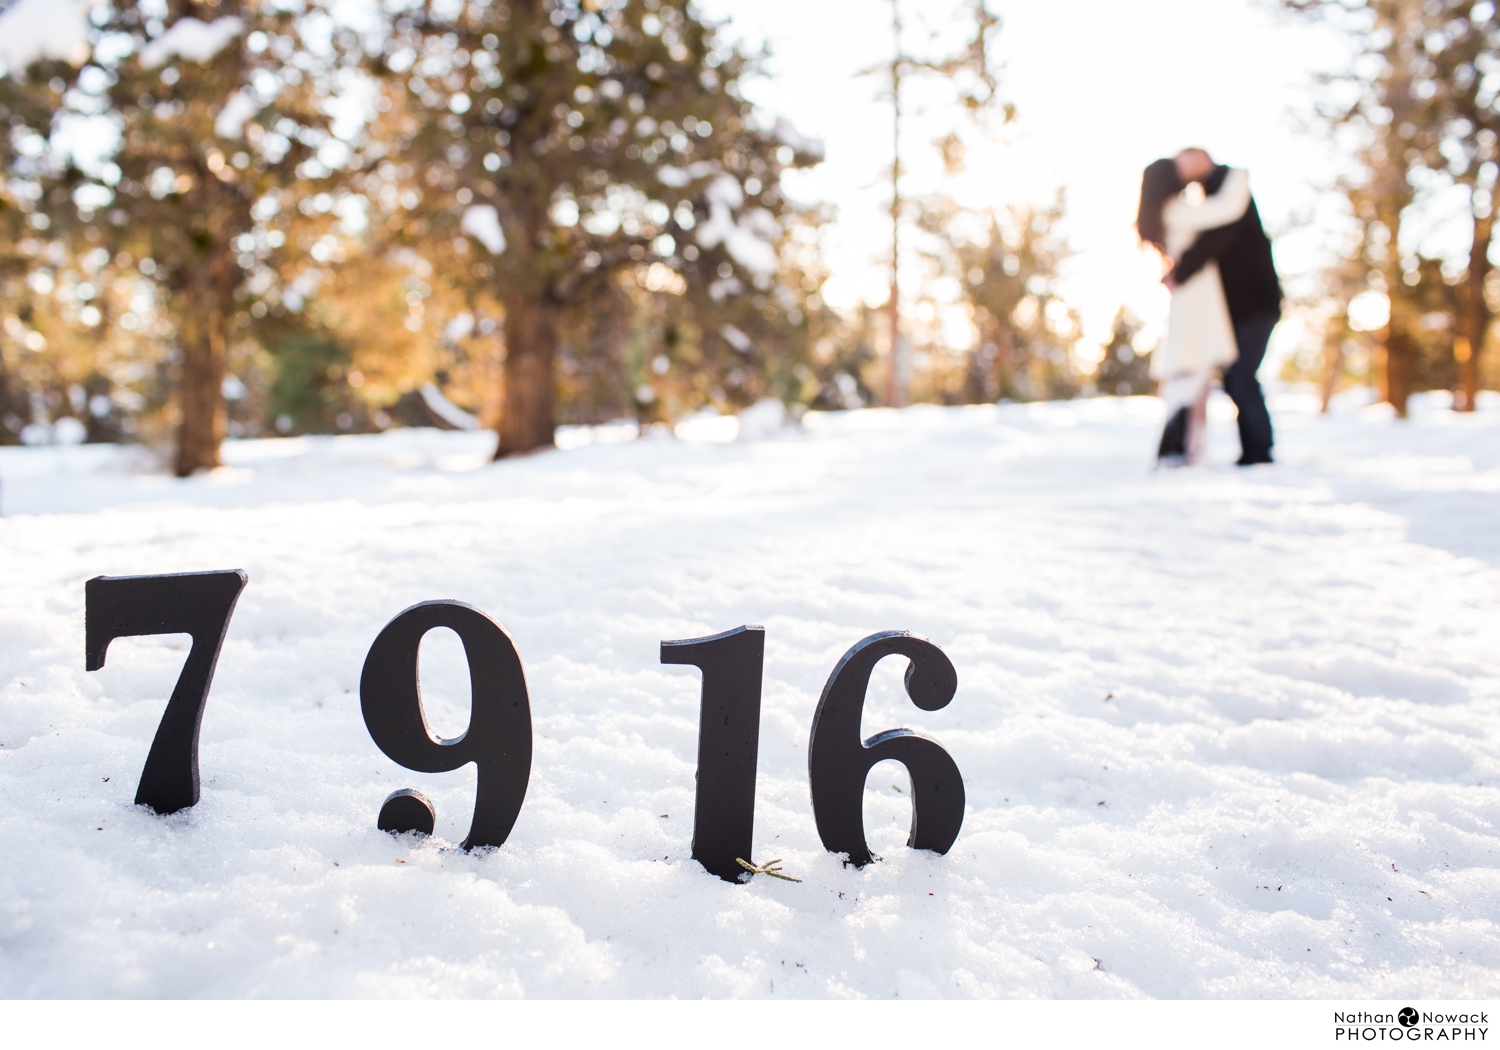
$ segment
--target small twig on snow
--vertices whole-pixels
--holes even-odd
[[[736,860],[744,869],[753,874],[764,874],[790,882],[801,883],[803,880],[782,874],[779,866],[781,862],[780,858],[772,859],[762,866],[757,866],[737,856]]]

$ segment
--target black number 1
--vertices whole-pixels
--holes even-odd
[[[135,800],[165,815],[194,805],[200,798],[198,755],[199,734],[211,682],[230,618],[248,577],[243,570],[116,577],[97,577],[86,581],[86,670],[102,669],[110,642],[119,637],[187,633],[193,642],[149,751]]]
[[[752,847],[765,631],[761,626],[742,626],[713,636],[661,642],[661,663],[699,666],[702,672],[696,794],[692,854],[712,875],[735,882],[745,873],[737,858],[751,859]]]

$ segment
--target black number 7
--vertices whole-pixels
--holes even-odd
[[[202,719],[213,674],[229,621],[248,576],[241,570],[118,577],[97,577],[86,582],[86,670],[102,669],[109,644],[118,637],[187,633],[193,642],[148,754],[135,800],[165,815],[192,806],[199,800],[198,742]]]

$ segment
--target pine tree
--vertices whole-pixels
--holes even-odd
[[[1151,394],[1153,385],[1149,372],[1149,352],[1142,353],[1137,346],[1137,339],[1144,326],[1136,315],[1127,306],[1121,306],[1113,319],[1110,339],[1103,348],[1104,354],[1097,368],[1094,380],[1098,393],[1111,396],[1135,396]]]
[[[955,278],[973,317],[979,340],[969,355],[961,400],[973,403],[1005,398],[1032,400],[1073,396],[1079,387],[1070,352],[1081,332],[1077,313],[1063,300],[1058,287],[1060,265],[1071,253],[1058,228],[1065,209],[1061,192],[1050,207],[1012,206],[1003,213],[990,210],[974,212],[943,201],[929,203],[924,210],[923,227],[934,239],[928,255],[940,273]]]
[[[16,90],[13,76],[0,80],[0,118],[6,133],[0,136],[0,233],[0,335],[0,444],[19,444],[23,428],[33,420],[26,373],[32,357],[46,345],[46,336],[36,328],[36,291],[27,280],[35,284],[36,254],[43,249],[37,233],[51,224],[40,204],[45,183],[58,177],[53,154],[46,146],[51,130],[51,115],[59,103],[61,92],[44,84],[28,94]]]
[[[680,303],[692,303],[698,351],[711,357],[744,358],[737,339],[712,317],[729,301],[760,300],[759,317],[794,309],[783,301],[808,294],[781,281],[777,244],[793,214],[779,188],[782,170],[819,160],[820,150],[784,126],[769,124],[742,98],[737,81],[751,68],[747,57],[723,41],[688,0],[472,0],[418,5],[398,19],[376,70],[389,88],[363,190],[370,199],[395,203],[384,236],[424,254],[448,277],[503,306],[505,355],[497,457],[551,445],[554,436],[559,347],[587,330],[591,303],[618,303],[622,275],[659,294],[681,280]]]
[[[79,68],[37,67],[15,80],[14,91],[34,96],[49,81],[64,81],[58,116],[91,119],[118,132],[114,150],[63,197],[49,190],[49,215],[76,239],[101,245],[115,258],[126,258],[154,284],[181,356],[175,383],[176,434],[175,471],[181,476],[216,465],[227,424],[223,388],[231,342],[251,325],[250,301],[276,282],[265,260],[299,246],[287,242],[301,202],[325,187],[318,184],[344,161],[347,151],[329,130],[328,103],[340,86],[339,73],[356,41],[318,7],[296,8],[264,0],[116,0],[91,7],[91,58]]]
[[[902,194],[903,86],[911,79],[925,76],[945,83],[951,92],[951,102],[968,117],[971,130],[986,131],[996,118],[1008,123],[1015,115],[1014,106],[1000,101],[998,75],[993,65],[993,37],[999,32],[1001,19],[989,10],[987,0],[966,0],[963,6],[972,22],[972,34],[956,52],[936,57],[922,57],[906,53],[901,0],[890,0],[892,25],[895,48],[890,60],[865,70],[863,75],[878,74],[888,80],[884,97],[892,103],[892,156],[889,168],[891,199],[889,212],[891,221],[890,291],[886,306],[888,318],[886,404],[898,408],[908,400],[905,374],[909,369],[903,349],[900,282],[902,230],[909,204]],[[948,174],[955,174],[963,168],[965,140],[958,127],[953,127],[935,143],[940,148]],[[929,224],[919,204],[919,225]]]
[[[1427,134],[1420,101],[1413,95],[1413,67],[1420,49],[1420,4],[1404,0],[1381,0],[1367,12],[1371,19],[1369,45],[1381,72],[1375,78],[1359,81],[1361,89],[1354,103],[1333,116],[1336,123],[1359,132],[1363,141],[1356,155],[1366,174],[1355,192],[1355,208],[1366,229],[1361,240],[1371,267],[1372,281],[1386,293],[1391,304],[1383,341],[1382,396],[1404,417],[1413,382],[1418,317],[1398,242],[1403,214],[1415,198],[1410,169],[1413,157],[1420,153],[1420,139]]]
[[[1333,125],[1359,133],[1357,156],[1361,174],[1340,184],[1361,227],[1356,251],[1369,263],[1369,286],[1387,294],[1391,315],[1382,339],[1384,396],[1404,417],[1410,392],[1433,385],[1454,385],[1455,408],[1472,410],[1494,318],[1485,290],[1492,270],[1489,254],[1494,238],[1495,161],[1500,157],[1500,108],[1491,71],[1500,63],[1500,19],[1493,5],[1444,0],[1286,0],[1293,9],[1330,18],[1348,31],[1360,48],[1353,71],[1338,79],[1341,99],[1352,93],[1355,100],[1332,105],[1327,114]],[[1468,200],[1472,235],[1462,270],[1399,248],[1402,223],[1409,209],[1422,207],[1422,196],[1445,184],[1459,189]],[[1330,346],[1342,346],[1342,340],[1330,337]]]
[[[1479,384],[1481,358],[1486,349],[1494,314],[1485,292],[1493,266],[1489,256],[1495,232],[1496,161],[1500,158],[1500,106],[1497,102],[1494,72],[1500,62],[1500,16],[1493,5],[1445,0],[1438,4],[1423,4],[1423,80],[1417,94],[1433,91],[1428,107],[1438,141],[1428,144],[1421,159],[1424,167],[1462,190],[1467,201],[1471,226],[1466,266],[1450,297],[1447,292],[1450,282],[1432,286],[1430,298],[1454,299],[1454,330],[1451,339],[1456,410],[1473,412]]]
[[[100,200],[97,187],[51,139],[56,117],[64,113],[67,64],[51,61],[34,68],[29,82],[10,76],[0,79],[0,118],[9,133],[0,137],[0,346],[0,443],[46,439],[64,433],[53,424],[72,418],[72,434],[97,442],[133,435],[159,353],[150,310],[134,308],[140,288],[138,275],[122,274],[91,218]]]

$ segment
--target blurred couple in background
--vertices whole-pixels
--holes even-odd
[[[1237,406],[1241,451],[1238,466],[1272,462],[1272,424],[1256,374],[1280,314],[1282,295],[1268,240],[1249,188],[1248,172],[1215,163],[1204,149],[1191,148],[1148,165],[1143,175],[1137,224],[1140,239],[1156,248],[1169,268],[1163,280],[1172,293],[1168,325],[1162,344],[1152,353],[1151,374],[1166,405],[1167,417],[1158,452],[1160,465],[1196,464],[1205,459],[1206,402],[1215,374],[1222,371],[1223,388]],[[1201,198],[1189,187],[1201,186]]]

